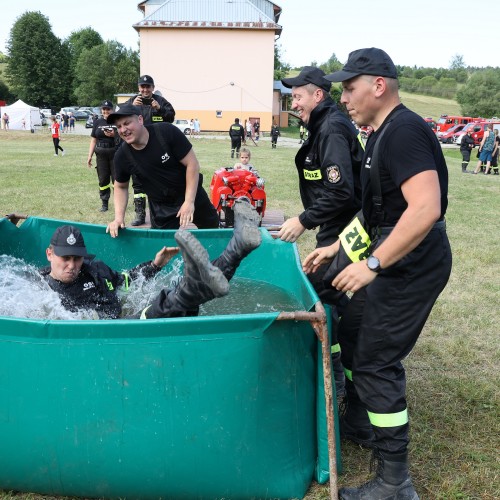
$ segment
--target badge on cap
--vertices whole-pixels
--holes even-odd
[[[328,181],[332,183],[338,183],[341,179],[340,168],[336,165],[335,165],[328,167],[326,170]]]
[[[66,240],[69,245],[74,245],[76,243],[76,239],[73,234],[74,233],[71,233]]]

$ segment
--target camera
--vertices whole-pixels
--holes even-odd
[[[151,105],[152,103],[152,98],[148,98],[142,97],[141,99],[142,105]]]

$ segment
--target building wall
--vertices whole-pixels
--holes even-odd
[[[273,96],[274,49],[274,30],[265,30],[182,28],[140,28],[140,40],[141,74],[149,74],[154,78],[156,90],[160,90],[163,96],[172,103],[176,111],[176,118],[199,118],[203,130],[226,131],[238,116],[242,125],[248,117],[258,117],[261,123],[261,130],[268,131],[272,126]],[[221,116],[217,117],[218,110]]]

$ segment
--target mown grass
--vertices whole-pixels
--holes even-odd
[[[450,282],[438,301],[417,345],[405,363],[408,375],[408,398],[411,421],[411,472],[421,499],[500,499],[499,437],[500,433],[499,390],[500,352],[498,339],[499,263],[498,200],[500,192],[500,177],[464,175],[460,170],[461,159],[457,149],[445,149],[450,174],[448,230],[453,250],[454,264]],[[2,157],[0,165],[0,210],[2,214],[18,211],[38,216],[106,224],[112,217],[112,212],[100,213],[96,172],[85,165],[89,138],[84,136],[63,136],[62,146],[68,151],[65,157],[54,158],[51,139],[47,132],[38,131],[34,134],[2,131],[0,138]],[[293,158],[298,147],[298,140],[285,148],[283,139],[273,151],[267,139],[262,139],[258,147],[251,145],[252,162],[265,179],[269,208],[282,210],[286,216],[295,216],[301,209]],[[193,141],[196,153],[201,163],[207,190],[213,170],[231,163],[229,141],[225,139],[201,139]],[[358,484],[368,477],[369,452],[345,441],[342,445],[342,456],[345,472],[339,479],[340,486]],[[327,485],[313,484],[305,499],[318,500],[330,498]],[[314,234],[309,232],[298,242],[301,255],[307,254],[314,247]],[[1,500],[13,498],[27,500],[48,499],[37,494],[0,493]]]

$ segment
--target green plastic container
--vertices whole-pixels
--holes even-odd
[[[234,498],[302,498],[306,492],[317,468],[319,437],[326,432],[317,422],[318,357],[316,336],[308,321],[275,321],[279,313],[269,313],[148,320],[47,321],[0,317],[0,489],[79,497],[197,499]],[[271,238],[263,229],[263,244],[240,266],[237,275],[281,287],[308,312],[319,299],[301,271],[296,247]],[[163,245],[175,245],[174,231],[122,230],[118,239],[109,238],[103,226],[71,223],[81,228],[89,252],[96,253],[112,267],[123,270],[150,258]],[[55,228],[68,222],[31,217],[18,227],[5,219],[0,220],[0,253],[20,257],[37,266],[46,265],[45,249]],[[214,258],[223,250],[233,231],[229,230],[196,230],[196,234]]]

